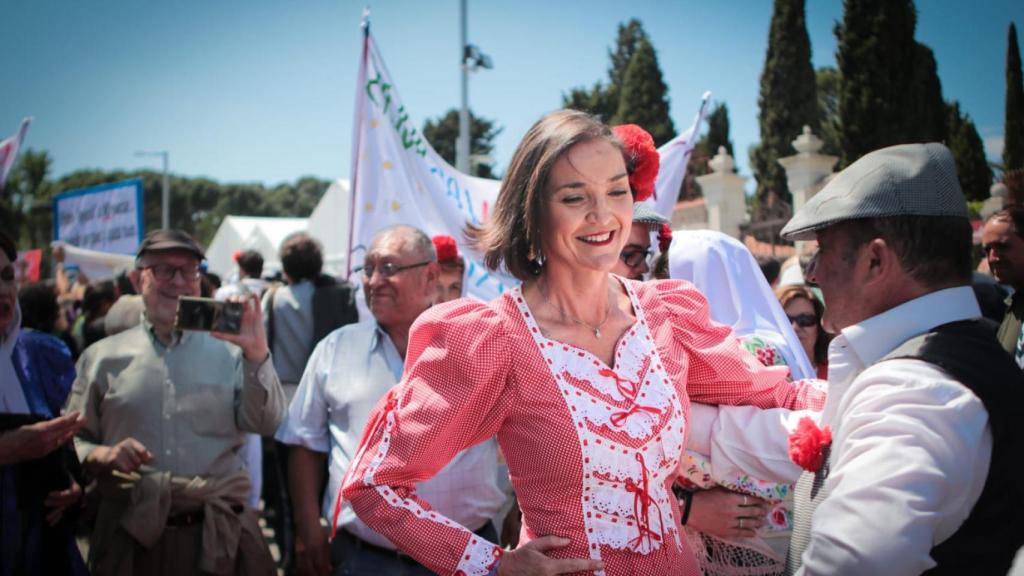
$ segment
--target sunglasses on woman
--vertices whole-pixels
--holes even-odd
[[[815,326],[818,322],[817,318],[814,314],[804,313],[794,316],[786,315],[789,321],[801,327],[810,327]]]

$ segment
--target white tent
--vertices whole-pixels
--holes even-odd
[[[285,218],[232,216],[228,215],[222,222],[205,252],[209,270],[226,278],[237,272],[237,266],[233,260],[234,251],[252,249],[258,251],[264,257],[266,274],[280,269],[280,263],[277,257],[278,249],[282,240],[292,233],[306,230],[308,226],[308,218]]]
[[[312,213],[309,219],[308,232],[323,244],[324,250],[325,271],[334,275],[344,277],[347,272],[347,258],[349,250],[351,196],[349,180],[339,179],[332,183]]]
[[[345,275],[347,262],[350,200],[348,181],[339,179],[331,184],[309,218],[290,218],[229,216],[225,217],[206,250],[209,269],[226,279],[238,273],[232,257],[236,250],[256,249],[264,258],[264,274],[270,274],[281,269],[278,252],[281,243],[289,234],[305,230],[324,245],[325,271],[335,274]]]

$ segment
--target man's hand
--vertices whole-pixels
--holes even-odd
[[[129,437],[112,446],[97,446],[87,457],[85,461],[86,466],[91,468],[95,471],[105,473],[116,471],[124,473],[132,473],[143,465],[153,461],[153,455],[141,442]]]
[[[552,576],[560,574],[579,572],[586,572],[604,569],[604,562],[587,558],[569,559],[553,559],[544,554],[549,549],[565,547],[571,543],[570,539],[554,536],[544,536],[531,541],[515,550],[503,554],[498,569],[498,576]]]
[[[330,549],[326,533],[317,520],[316,525],[308,526],[297,526],[295,546],[295,575],[300,576],[328,576],[331,572]]]
[[[722,488],[696,491],[692,496],[691,509],[687,524],[700,531],[721,538],[732,538],[753,537],[763,524],[768,511],[768,503],[755,497],[729,491]]]
[[[70,487],[61,491],[55,491],[48,494],[44,501],[44,505],[48,510],[46,519],[49,526],[54,527],[61,519],[65,510],[69,507],[76,504],[81,500],[83,492],[80,486],[72,478]]]
[[[76,433],[81,429],[85,422],[78,411],[59,417],[29,425],[19,427],[0,436],[0,465],[7,465],[43,457],[72,440]]]
[[[234,344],[240,347],[246,360],[253,363],[260,364],[269,356],[269,349],[263,323],[261,307],[259,297],[253,293],[245,296],[232,296],[227,299],[228,302],[237,302],[243,304],[243,314],[241,322],[241,331],[237,334],[233,334],[221,332],[211,332],[214,337]]]

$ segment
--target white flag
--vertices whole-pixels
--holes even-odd
[[[358,284],[362,278],[352,272],[362,265],[368,245],[376,232],[390,225],[405,224],[417,227],[430,236],[445,234],[456,238],[467,267],[465,280],[466,294],[485,301],[491,300],[519,282],[510,276],[489,271],[483,266],[480,254],[467,246],[463,232],[467,222],[478,225],[486,221],[497,197],[500,181],[478,178],[458,172],[435,152],[417,128],[412,114],[403,106],[396,87],[386,68],[372,36],[366,31],[357,89],[353,139],[351,228],[349,246],[350,280]]]
[[[646,201],[656,212],[670,220],[686,172],[689,159],[698,140],[703,120],[711,95],[709,91],[704,93],[700,107],[697,113],[693,124],[690,128],[659,148],[660,158],[660,169],[656,180],[654,196]]]
[[[0,141],[0,190],[3,187],[9,174],[13,168],[20,147],[32,118],[26,117],[22,121],[18,131],[15,135]]]

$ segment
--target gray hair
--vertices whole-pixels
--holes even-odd
[[[415,255],[420,259],[433,262],[437,260],[436,251],[432,239],[421,230],[411,225],[397,224],[385,228],[377,232],[371,240],[370,249],[387,240],[394,237],[402,239]]]

